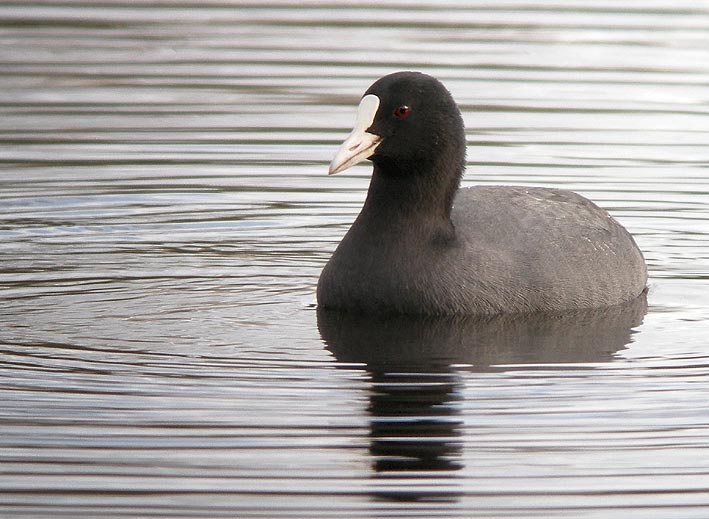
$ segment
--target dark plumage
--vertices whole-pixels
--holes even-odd
[[[431,76],[413,72],[400,72],[380,78],[363,95],[355,128],[330,164],[334,174],[368,157],[375,166],[364,207],[321,274],[317,292],[320,307],[364,313],[446,314],[488,314],[564,310],[615,305],[637,297],[646,289],[647,275],[644,259],[630,234],[606,212],[578,194],[565,190],[534,187],[476,187],[457,190],[464,170],[466,145],[463,122],[456,104],[444,86]]]

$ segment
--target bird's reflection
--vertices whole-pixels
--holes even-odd
[[[370,396],[370,451],[375,479],[380,480],[373,494],[379,498],[410,501],[434,500],[439,501],[450,501],[458,498],[459,490],[455,487],[451,488],[451,474],[462,467],[460,460],[462,452],[462,425],[457,404],[461,397],[459,376],[449,369],[442,370],[437,366],[428,371],[419,365],[412,369],[401,366],[397,369],[371,368],[372,388]],[[395,481],[394,477],[412,479],[435,478],[435,484],[421,485],[402,484]]]
[[[634,327],[640,324],[647,308],[646,298],[645,294],[631,302],[620,306],[555,314],[520,314],[480,317],[459,317],[439,318],[415,316],[374,316],[356,315],[318,309],[318,327],[322,338],[340,363],[364,363],[369,367],[394,366],[444,366],[454,364],[465,364],[477,369],[504,364],[567,363],[588,363],[608,361],[630,342]]]
[[[394,471],[414,471],[455,470],[460,468],[455,456],[460,452],[460,420],[455,419],[459,380],[452,372],[395,372],[381,371],[372,373],[372,391],[369,410],[371,414],[371,444],[370,451],[375,461],[374,466],[377,472]]]
[[[543,314],[463,318],[429,318],[406,316],[361,316],[318,309],[318,325],[322,339],[339,362],[364,364],[372,379],[370,395],[370,450],[374,475],[382,484],[376,485],[375,497],[402,500],[455,500],[460,492],[454,484],[455,471],[462,468],[462,421],[458,404],[462,397],[462,370],[489,370],[501,365],[577,363],[595,363],[609,361],[630,342],[634,328],[641,323],[647,307],[645,294],[639,298],[622,306],[549,315]],[[435,478],[436,484],[401,484],[401,478],[413,479]],[[397,484],[384,484],[396,478]]]

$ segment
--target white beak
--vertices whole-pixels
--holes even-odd
[[[351,133],[341,145],[329,166],[329,175],[338,173],[370,157],[381,141],[381,137],[365,131],[372,125],[380,103],[379,97],[370,94],[363,97],[359,105],[357,116],[354,127]]]

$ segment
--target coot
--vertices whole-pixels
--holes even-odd
[[[360,103],[354,129],[341,146],[330,165],[330,174],[338,173],[367,158],[373,162],[373,172],[364,207],[321,273],[317,290],[319,307],[361,313],[384,313],[437,315],[548,312],[616,305],[636,298],[646,289],[647,275],[645,260],[630,234],[605,211],[575,192],[553,188],[504,186],[458,188],[464,171],[466,144],[461,113],[447,89],[435,78],[416,72],[398,72],[379,79],[366,91]]]

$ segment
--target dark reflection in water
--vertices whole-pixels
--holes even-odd
[[[497,365],[516,364],[596,363],[608,361],[631,341],[634,328],[640,325],[647,309],[646,295],[628,304],[604,309],[577,311],[553,315],[543,314],[484,317],[428,318],[408,316],[364,316],[318,310],[318,325],[322,338],[340,363],[365,364],[372,381],[369,405],[370,420],[370,451],[375,478],[384,482],[395,477],[412,479],[436,477],[440,485],[375,486],[373,497],[407,501],[454,501],[464,493],[455,485],[455,472],[462,468],[462,421],[457,403],[462,399],[461,370],[488,370]]]
[[[451,474],[462,468],[462,421],[459,408],[455,403],[462,398],[460,390],[462,383],[458,375],[451,370],[439,371],[433,366],[431,371],[406,370],[403,365],[401,371],[390,371],[383,367],[371,366],[372,390],[370,397],[370,452],[373,459],[374,477],[384,482],[393,477],[417,478],[422,477],[436,477],[439,484],[418,488],[414,485],[408,485],[404,488],[393,489],[377,486],[373,497],[405,501],[442,500],[451,501],[463,494],[456,487],[450,488],[454,481],[442,485],[443,480],[455,477]]]
[[[608,308],[568,312],[561,314],[542,314],[441,318],[429,318],[409,316],[362,316],[319,310],[318,325],[321,336],[338,360],[345,363],[364,363],[373,371],[382,366],[394,368],[409,367],[439,367],[454,364],[466,364],[476,369],[482,369],[501,364],[592,363],[608,361],[630,342],[634,327],[640,325],[647,309],[646,294],[627,304]]]

